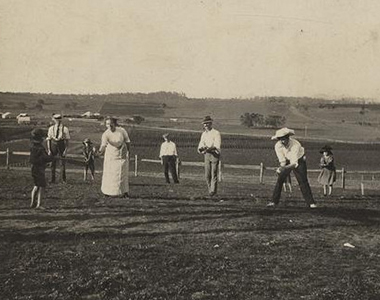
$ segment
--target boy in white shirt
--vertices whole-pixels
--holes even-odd
[[[167,133],[163,135],[164,142],[161,144],[160,153],[159,157],[160,157],[162,165],[164,166],[164,172],[165,178],[167,183],[170,183],[169,174],[169,169],[172,176],[174,183],[179,183],[176,167],[177,160],[178,156],[176,147],[175,143],[170,140],[170,137],[168,133]]]

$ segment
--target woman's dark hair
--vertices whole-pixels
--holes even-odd
[[[332,154],[332,147],[328,145],[325,145],[325,146],[321,148],[319,152],[322,154],[323,152],[327,152],[328,154]]]

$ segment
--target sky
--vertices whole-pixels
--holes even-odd
[[[43,0],[0,0],[0,92],[22,92],[100,94],[107,93],[168,91],[183,92],[189,97],[244,98],[258,96],[301,96],[330,98],[353,97],[369,98],[380,100],[380,1],[376,0],[247,0],[216,1],[212,0],[195,1],[189,0],[63,0],[59,1]]]

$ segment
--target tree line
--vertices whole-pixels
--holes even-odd
[[[286,118],[285,116],[273,115],[267,115],[267,116],[257,113],[253,113],[255,112],[249,113],[247,112],[240,116],[240,120],[241,124],[247,127],[270,127],[277,128],[283,126],[286,122]]]

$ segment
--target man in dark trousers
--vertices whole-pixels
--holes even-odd
[[[160,153],[159,158],[160,156],[162,164],[164,167],[164,172],[165,178],[167,183],[170,183],[169,174],[169,170],[170,170],[174,183],[179,183],[176,167],[176,165],[178,157],[177,151],[175,143],[170,140],[170,137],[168,133],[167,133],[163,135],[164,142],[162,144],[160,149]]]
[[[276,171],[278,175],[272,198],[272,200],[267,205],[267,207],[275,207],[279,202],[283,185],[290,172],[293,172],[298,182],[305,201],[310,208],[316,208],[316,206],[308,180],[307,175],[307,169],[305,151],[301,144],[297,140],[290,137],[290,136],[294,135],[294,130],[283,128],[276,131],[275,135],[272,138],[272,140],[277,140],[275,147],[275,151],[280,164],[280,167]]]
[[[48,131],[47,142],[48,154],[60,158],[61,165],[60,174],[60,178],[63,183],[66,183],[66,171],[65,166],[66,164],[65,159],[69,143],[70,136],[69,129],[63,125],[62,120],[62,114],[53,114],[52,119],[55,124],[49,127]],[[52,176],[50,181],[55,184],[56,178],[56,160],[53,160],[51,167]]]

